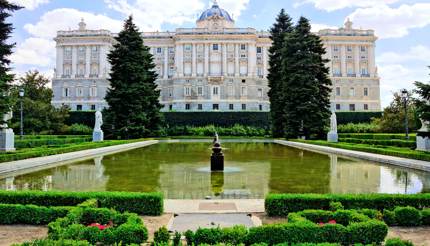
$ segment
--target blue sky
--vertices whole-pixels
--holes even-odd
[[[376,53],[376,61],[381,79],[381,97],[383,106],[387,106],[391,100],[392,93],[402,88],[413,88],[413,81],[429,81],[430,49],[430,0],[218,0],[220,6],[230,12],[235,20],[238,27],[251,27],[261,30],[267,30],[273,23],[278,12],[283,8],[296,20],[302,15],[310,19],[314,30],[330,27],[341,27],[348,16],[354,23],[354,28],[374,29],[378,37]],[[15,73],[22,74],[30,69],[37,69],[48,76],[52,76],[55,65],[55,43],[53,39],[58,30],[76,29],[80,19],[84,18],[89,29],[103,28],[116,32],[121,29],[123,18],[132,13],[138,25],[143,31],[160,30],[173,30],[178,27],[194,27],[196,19],[201,12],[213,3],[208,0],[9,0],[27,7],[15,13],[11,19],[16,29],[12,38],[17,44],[16,51],[12,58]]]

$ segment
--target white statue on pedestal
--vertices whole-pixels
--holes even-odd
[[[0,152],[4,152],[15,151],[14,142],[14,134],[13,130],[8,127],[7,123],[11,118],[12,120],[13,114],[11,110],[10,112],[3,114],[2,122],[0,122]]]
[[[327,135],[327,141],[330,142],[338,142],[337,124],[337,118],[335,113],[333,110],[330,120],[330,131]]]
[[[430,144],[429,121],[428,121],[421,119],[422,126],[417,132],[416,140],[417,150],[430,152]]]
[[[103,121],[102,114],[98,109],[95,114],[95,124],[93,134],[93,142],[99,142],[104,140],[104,134],[101,128],[102,124],[103,126]]]

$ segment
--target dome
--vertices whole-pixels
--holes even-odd
[[[199,19],[196,21],[203,21],[213,16],[217,16],[222,17],[228,21],[233,22],[234,22],[229,13],[225,10],[220,8],[216,1],[215,1],[212,7],[203,12]]]

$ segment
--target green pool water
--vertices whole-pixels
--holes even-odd
[[[263,198],[268,192],[277,193],[417,193],[430,191],[430,174],[423,172],[382,165],[365,161],[350,159],[333,155],[314,153],[271,143],[245,143],[223,142],[226,171],[222,173],[209,173],[210,143],[162,143],[143,148],[56,167],[44,170],[0,180],[1,189],[19,190],[107,191],[132,191],[145,192],[160,191],[169,199],[199,199],[208,196],[220,198]]]

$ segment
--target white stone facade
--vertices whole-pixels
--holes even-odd
[[[197,21],[197,28],[179,28],[172,32],[142,32],[144,43],[151,48],[158,75],[157,83],[161,93],[160,98],[164,111],[269,111],[268,84],[266,77],[268,73],[268,50],[272,44],[268,32],[260,32],[252,28],[235,28],[234,23],[229,14],[215,3],[211,8],[205,11]],[[57,67],[53,82],[54,98],[53,102],[54,106],[68,105],[73,110],[93,110],[108,106],[103,98],[109,85],[108,78],[110,66],[106,56],[113,43],[115,34],[105,30],[87,30],[83,21],[79,24],[79,30],[71,31],[59,31],[56,38],[57,46]],[[337,30],[323,30],[319,32],[327,48],[327,58],[331,58],[330,67],[333,74],[334,85],[332,98],[333,106],[336,110],[380,111],[379,86],[379,79],[376,72],[374,49],[376,38],[371,31],[354,30],[350,27]],[[349,46],[354,46],[353,50],[349,52]],[[354,94],[349,92],[352,87]],[[349,58],[352,53],[353,59]]]

